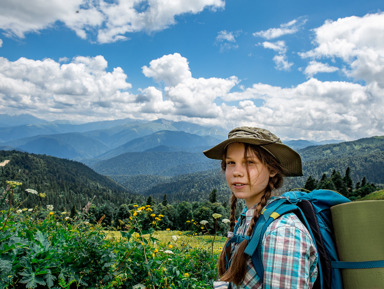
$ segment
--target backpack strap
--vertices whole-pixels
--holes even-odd
[[[249,243],[244,252],[246,254],[252,258],[253,265],[255,266],[255,270],[261,281],[263,281],[264,272],[264,268],[262,263],[261,248],[261,240],[264,235],[267,228],[273,221],[286,213],[296,210],[297,206],[289,203],[285,198],[279,198],[268,205],[262,212],[257,222],[251,239]]]
[[[379,260],[375,261],[358,261],[354,262],[342,261],[332,261],[332,266],[333,268],[342,269],[365,269],[380,268],[384,268],[384,260]]]

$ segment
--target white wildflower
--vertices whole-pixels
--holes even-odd
[[[212,217],[215,219],[221,218],[223,216],[221,214],[215,213],[211,215],[213,216]]]
[[[178,237],[178,236],[173,235],[172,238],[175,242],[177,241]]]
[[[26,189],[25,191],[32,194],[38,195],[38,192],[36,190],[32,189]]]
[[[164,253],[169,254],[175,254],[170,250],[165,250]]]
[[[34,210],[31,208],[27,210],[29,211],[27,212],[32,212]]]
[[[53,205],[47,205],[46,208],[47,206],[47,210],[52,211],[53,211],[54,207]]]
[[[200,224],[204,226],[209,222],[205,220],[201,220],[203,221],[200,221]]]
[[[22,210],[20,209],[15,212],[19,213],[22,213]]]
[[[222,222],[226,224],[231,222],[230,221],[229,219],[228,219],[223,219]]]

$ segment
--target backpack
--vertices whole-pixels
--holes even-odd
[[[244,252],[252,258],[252,262],[259,277],[263,282],[264,271],[261,254],[261,241],[267,228],[274,220],[287,213],[295,213],[301,221],[307,228],[312,238],[315,242],[318,255],[318,277],[313,288],[330,289],[343,288],[340,269],[356,269],[384,267],[384,261],[350,262],[343,262],[338,259],[336,246],[333,231],[332,220],[330,207],[351,201],[335,191],[327,190],[315,190],[308,193],[300,191],[292,191],[284,193],[282,196],[273,198],[271,202],[264,208],[255,226],[254,232],[251,237],[237,235],[236,232],[240,222],[238,221],[235,228],[233,237],[228,243],[228,245],[233,242],[238,243],[247,238],[249,242]]]

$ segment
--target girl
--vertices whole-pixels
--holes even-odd
[[[231,204],[230,229],[227,242],[235,234],[245,236],[251,236],[262,210],[267,204],[274,190],[281,187],[284,176],[298,176],[302,175],[301,157],[295,151],[283,144],[274,134],[264,129],[248,127],[239,127],[230,132],[227,139],[216,146],[204,152],[207,157],[222,160],[222,168],[225,173],[227,183],[232,192]],[[244,251],[248,244],[248,240],[244,239],[241,243],[224,247],[219,260],[219,270],[220,280],[228,282],[228,288],[243,288],[247,289],[266,288],[312,288],[317,277],[317,254],[315,244],[306,228],[294,213],[288,213],[272,222],[268,228],[262,240],[262,261],[264,268],[263,283],[259,278],[249,256],[245,255]],[[239,224],[235,233],[235,212],[238,199],[244,199],[246,206],[239,219]]]

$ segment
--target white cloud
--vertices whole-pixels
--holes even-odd
[[[174,86],[183,81],[192,77],[192,75],[189,69],[189,65],[187,59],[183,57],[178,53],[175,53],[170,55],[166,55],[158,59],[151,61],[149,67],[145,66],[142,68],[144,76],[154,78],[158,82],[163,82],[169,86]]]
[[[267,49],[271,49],[279,53],[286,53],[287,49],[284,41],[278,41],[273,43],[271,42],[264,42],[262,43],[263,47]]]
[[[287,23],[281,24],[279,28],[271,28],[266,30],[253,33],[253,36],[257,37],[261,37],[269,40],[281,37],[285,35],[293,34],[297,33],[302,26],[306,23],[306,19],[304,18],[299,18],[291,21]]]
[[[381,87],[384,87],[384,13],[378,13],[376,14],[368,14],[362,17],[353,16],[339,19],[336,21],[327,21],[320,27],[314,30],[315,34],[315,42],[316,47],[312,50],[300,55],[304,58],[339,58],[349,66],[345,71],[347,75],[359,80],[363,80],[369,83],[375,82],[379,83]]]
[[[331,73],[339,70],[339,68],[334,66],[330,66],[329,64],[315,61],[310,61],[309,65],[306,68],[304,73],[309,77],[313,77],[315,74],[320,73]]]
[[[225,30],[219,32],[216,38],[216,40],[221,42],[223,41],[232,42],[236,42],[234,35],[232,32],[228,32]]]
[[[238,45],[236,41],[236,38],[240,32],[229,32],[225,30],[221,31],[220,30],[216,38],[216,43],[220,46],[220,50],[221,52],[239,48],[238,47]]]
[[[131,88],[131,84],[126,82],[126,76],[120,67],[114,68],[112,72],[106,72],[107,62],[102,56],[94,57],[77,57],[67,64],[61,64],[50,59],[38,60],[33,60],[22,58],[12,62],[0,57],[0,108],[15,113],[25,111],[45,115],[49,117],[73,119],[86,119],[90,115],[100,113],[100,116],[107,117],[113,111],[127,109],[134,98],[127,90]]]
[[[241,124],[258,125],[272,128],[280,135],[293,138],[318,139],[327,139],[331,138],[346,139],[360,136],[383,134],[382,123],[384,117],[379,114],[384,103],[382,96],[383,91],[373,91],[379,87],[373,88],[346,82],[322,82],[315,79],[311,79],[293,88],[283,88],[257,83],[243,92],[230,93],[223,99],[227,102],[231,101],[246,102],[248,110],[244,109],[239,105],[235,111],[233,122],[241,120]],[[248,101],[253,100],[263,100],[262,106],[256,106]]]
[[[68,1],[54,0],[47,1],[39,0],[29,0],[27,6],[23,0],[2,0],[0,14],[0,28],[6,31],[8,35],[15,35],[23,39],[25,33],[32,32],[36,32],[54,25],[58,21],[63,22],[66,26],[75,31],[78,36],[82,38],[87,38],[93,31],[97,31],[97,42],[104,43],[112,42],[128,38],[125,34],[140,31],[152,32],[165,29],[171,25],[175,24],[175,17],[186,13],[195,14],[199,13],[208,8],[213,10],[223,8],[225,4],[224,0],[198,0],[194,1],[172,0],[152,0],[122,1],[107,2],[102,0],[98,1],[88,0],[66,0]]]
[[[292,67],[293,63],[289,62],[286,55],[287,49],[286,45],[284,41],[278,41],[273,43],[271,42],[263,42],[262,44],[264,48],[273,50],[274,51],[278,53],[278,55],[273,56],[273,60],[275,63],[275,68],[278,70],[283,70],[287,71],[288,70]]]
[[[1,48],[3,44],[3,40],[1,39],[0,39],[0,46]]]
[[[165,98],[171,101],[175,109],[175,113],[190,117],[215,117],[219,114],[219,110],[217,106],[214,102],[216,98],[220,97],[228,93],[237,83],[237,78],[233,77],[228,79],[210,78],[193,78],[189,68],[187,59],[183,57],[180,54],[176,53],[171,55],[165,55],[158,59],[151,61],[149,67],[143,66],[143,72],[145,76],[154,78],[158,82],[164,82],[166,86],[164,88]]]

